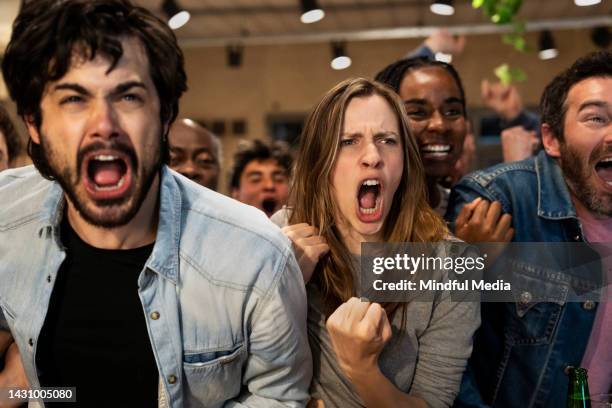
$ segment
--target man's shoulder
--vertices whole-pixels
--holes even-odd
[[[531,157],[525,160],[506,163],[501,163],[488,168],[478,170],[465,176],[460,183],[473,182],[484,188],[497,184],[516,185],[524,185],[536,179],[537,175],[535,157]]]
[[[9,226],[17,221],[37,216],[41,210],[41,206],[49,188],[53,185],[53,182],[43,178],[33,165],[7,170],[0,172],[0,207],[0,225],[5,227]]]
[[[264,271],[278,271],[286,262],[291,253],[290,243],[278,227],[274,225],[262,211],[195,184],[181,176],[177,178],[182,200],[181,211],[181,234],[180,252],[194,264],[201,268],[214,279],[230,280],[240,284],[253,281],[254,276],[247,276],[252,273],[259,275]],[[226,273],[230,270],[234,271],[231,276]],[[273,275],[265,279],[274,279]],[[264,277],[258,276],[258,280]]]

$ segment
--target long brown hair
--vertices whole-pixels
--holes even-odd
[[[391,207],[382,229],[383,242],[428,242],[442,240],[447,233],[447,229],[441,217],[433,211],[427,203],[425,174],[415,139],[410,134],[402,101],[390,88],[380,83],[362,78],[344,80],[326,93],[322,99],[309,114],[301,137],[289,201],[293,207],[288,224],[305,222],[317,228],[319,232],[327,241],[331,251],[317,265],[314,283],[320,286],[329,310],[335,309],[339,304],[346,301],[355,294],[350,254],[336,225],[335,216],[337,208],[333,195],[331,179],[338,152],[346,108],[353,98],[379,95],[387,101],[398,118],[404,161],[401,180],[393,198]],[[394,312],[399,304],[384,304],[388,313]]]

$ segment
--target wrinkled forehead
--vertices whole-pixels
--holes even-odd
[[[94,81],[104,79],[114,80],[112,79],[123,80],[127,78],[134,80],[138,80],[148,84],[152,84],[149,61],[144,45],[141,40],[135,37],[121,37],[117,39],[121,46],[121,56],[109,54],[98,49],[94,50],[84,43],[79,43],[72,47],[68,68],[62,77],[47,84],[47,88],[55,83],[77,79],[81,81]],[[52,61],[49,69],[53,69],[57,61]]]
[[[444,69],[440,67],[424,67],[410,70],[406,73],[403,78],[400,85],[400,97],[404,100],[411,98],[429,99],[436,95],[440,95],[448,97],[454,97],[462,100],[460,89],[456,81],[452,75]]]
[[[188,147],[193,149],[200,148],[204,148],[212,150],[214,146],[212,138],[209,133],[201,129],[198,129],[183,125],[175,122],[170,131],[169,136],[169,141],[171,146],[184,147]]]
[[[610,76],[603,76],[591,77],[578,82],[571,87],[564,102],[564,108],[567,112],[568,109],[579,109],[583,104],[591,102],[596,102],[600,105],[607,105],[608,107],[612,107],[612,75]]]

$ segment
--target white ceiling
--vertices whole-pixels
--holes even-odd
[[[429,11],[430,0],[319,0],[319,4],[326,12],[326,16],[322,21],[308,25],[299,22],[300,9],[298,0],[176,0],[179,6],[190,11],[192,18],[187,25],[177,30],[177,34],[180,39],[195,39],[204,40],[225,39],[243,36],[290,36],[311,35],[324,32],[350,32],[379,29],[442,26],[466,26],[489,23],[480,10],[472,9],[471,0],[454,0],[456,13],[448,17],[436,15]],[[584,7],[577,7],[572,0],[524,0],[519,17],[527,21],[557,20],[570,19],[608,18],[608,24],[612,24],[612,15],[611,0],[604,0],[596,6]],[[139,4],[157,12],[160,17],[164,17],[160,11],[162,0],[134,0]]]

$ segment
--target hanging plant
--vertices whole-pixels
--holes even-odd
[[[517,21],[516,18],[522,4],[522,0],[472,0],[472,7],[478,9],[482,9],[483,13],[495,24],[502,25],[512,25],[512,32],[502,35],[502,42],[512,47],[519,52],[528,52],[528,47],[525,38],[525,23],[521,21]],[[502,64],[495,69],[495,74],[503,84],[508,84],[523,81],[527,78],[526,74],[521,68],[511,67],[507,64]]]

